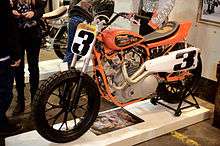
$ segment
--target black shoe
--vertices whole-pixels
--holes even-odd
[[[18,132],[22,130],[22,125],[19,123],[13,124],[15,123],[11,123],[7,122],[9,123],[2,124],[0,128],[0,136],[7,137],[7,136],[11,136],[15,134],[20,133]]]
[[[25,108],[25,104],[17,103],[13,112],[13,116],[19,115],[23,113],[24,113]]]

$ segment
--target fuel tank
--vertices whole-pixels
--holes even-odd
[[[143,41],[145,39],[142,36],[137,33],[129,31],[129,30],[114,28],[112,29],[108,29],[103,31],[102,34],[102,39],[105,45],[108,48],[112,50],[121,50],[126,49],[139,43]]]

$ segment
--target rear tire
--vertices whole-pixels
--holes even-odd
[[[63,26],[63,29],[62,27],[59,33],[56,37],[54,41],[53,47],[54,51],[58,58],[63,59],[64,59],[65,54],[66,54],[68,39],[67,30],[67,26]]]
[[[158,85],[157,92],[157,96],[158,96],[163,100],[169,103],[177,103],[181,100],[182,100],[181,98],[184,88],[189,89],[194,93],[197,89],[198,85],[198,83],[201,77],[202,67],[202,62],[199,53],[198,59],[198,63],[196,68],[192,70],[188,71],[193,75],[185,79],[184,80],[184,86],[182,82],[183,81],[178,81],[165,83],[161,83]],[[185,45],[184,43],[180,43],[175,45],[172,51],[174,51],[182,49],[186,46]],[[188,44],[187,43],[187,47],[193,46]],[[186,98],[185,96],[184,98]]]
[[[80,93],[79,101],[75,109],[70,107],[67,97],[71,97],[73,99],[75,91],[77,85],[79,80],[80,72],[73,70],[69,70],[64,72],[59,72],[55,74],[50,77],[42,84],[37,92],[32,105],[32,113],[36,129],[41,136],[50,141],[58,143],[63,143],[72,141],[77,139],[81,136],[91,127],[97,116],[99,111],[100,103],[100,95],[98,89],[96,85],[90,76],[86,75],[82,76],[82,81]]]

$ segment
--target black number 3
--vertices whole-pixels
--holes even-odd
[[[81,30],[78,35],[78,37],[83,38],[83,41],[81,42],[75,42],[73,45],[73,49],[74,53],[78,54],[83,56],[86,55],[90,47],[90,46],[94,39],[94,34],[90,32],[82,30]],[[83,46],[83,47],[81,50],[80,47],[82,44]]]
[[[180,59],[183,58],[183,63],[181,63],[174,66],[174,71],[176,71],[181,70],[189,68],[193,65],[194,61],[194,57],[196,56],[196,50],[192,50],[194,51],[182,53],[178,53],[176,56],[176,59]],[[183,64],[185,61],[185,65],[183,67]],[[187,56],[184,55],[187,54]]]

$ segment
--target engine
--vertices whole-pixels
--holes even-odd
[[[105,73],[112,92],[121,102],[127,102],[135,99],[142,98],[147,98],[150,94],[155,92],[158,85],[158,81],[156,75],[150,75],[142,79],[138,82],[133,84],[127,82],[123,73],[122,69],[122,65],[125,63],[126,65],[127,73],[130,78],[140,67],[141,65],[145,60],[146,58],[144,51],[142,51],[143,49],[137,47],[133,47],[122,52],[117,52],[110,56],[107,55],[104,57],[102,62],[104,67]]]

